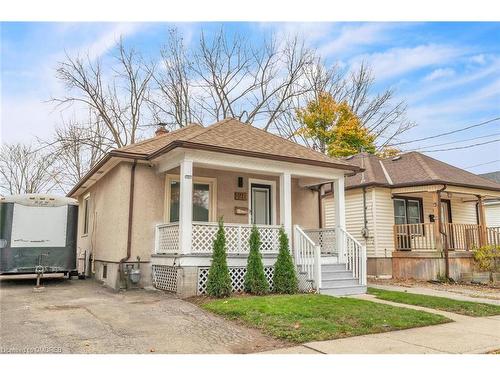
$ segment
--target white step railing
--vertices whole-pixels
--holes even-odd
[[[367,263],[366,248],[350,234],[342,228],[338,227],[337,232],[338,240],[337,244],[341,250],[339,254],[339,261],[346,264],[346,270],[351,271],[354,278],[358,280],[359,285],[366,286],[367,282],[366,263]]]
[[[300,272],[305,272],[308,280],[313,280],[314,287],[318,292],[321,287],[321,249],[319,245],[316,245],[314,241],[310,239],[306,233],[298,225],[294,225],[294,240],[293,244],[294,252],[294,257],[296,266]]]

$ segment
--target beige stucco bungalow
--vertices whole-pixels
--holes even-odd
[[[207,127],[195,124],[170,132],[160,128],[155,137],[108,153],[67,195],[79,200],[78,251],[82,260],[87,260],[87,273],[113,288],[140,285],[150,285],[186,296],[204,293],[211,259],[212,244],[217,228],[217,219],[223,217],[226,232],[228,260],[234,291],[240,291],[242,287],[248,253],[248,239],[252,225],[257,225],[262,241],[261,250],[268,279],[272,282],[273,266],[278,252],[278,230],[282,225],[291,240],[293,254],[302,289],[312,289],[329,294],[347,294],[363,292],[366,288],[366,248],[345,230],[344,178],[360,171],[360,167],[347,161],[332,158],[234,119],[227,119]],[[319,184],[334,184],[337,227],[321,228],[321,217]]]
[[[362,168],[363,172],[347,178],[345,196],[346,228],[358,241],[366,246],[368,257],[368,274],[381,277],[412,278],[428,280],[445,276],[448,268],[449,277],[458,279],[462,273],[472,271],[472,249],[488,244],[500,244],[499,218],[492,210],[487,222],[484,202],[500,199],[500,184],[442,162],[417,152],[411,152],[392,158],[382,158],[365,153],[356,155],[345,160]],[[325,227],[335,227],[335,201],[327,184],[322,187],[322,220]]]

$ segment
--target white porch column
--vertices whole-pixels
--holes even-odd
[[[179,210],[179,237],[180,253],[186,254],[191,252],[192,238],[192,193],[193,189],[192,178],[193,164],[192,160],[183,159],[180,163],[180,187]]]
[[[289,239],[291,246],[292,236],[292,208],[291,185],[291,174],[287,172],[280,174],[280,224],[284,226],[284,229]]]
[[[345,186],[344,180],[346,179],[342,176],[334,180],[334,188],[335,210],[336,239],[336,248],[338,252],[339,256],[339,262],[344,262],[345,241],[340,229],[345,229],[346,224],[345,213]]]

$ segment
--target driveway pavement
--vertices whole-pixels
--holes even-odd
[[[241,353],[267,350],[283,347],[283,343],[263,335],[256,330],[246,328],[217,317],[204,311],[192,304],[159,291],[133,290],[125,292],[114,292],[90,280],[44,280],[45,289],[40,292],[33,292],[34,280],[24,280],[22,281],[3,281],[0,285],[0,352],[98,353]]]

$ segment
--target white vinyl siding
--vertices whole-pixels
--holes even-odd
[[[373,233],[377,245],[374,253],[376,257],[391,257],[394,250],[393,230],[394,220],[394,209],[391,190],[386,188],[375,188],[374,193],[376,208],[376,215],[375,219],[376,233]]]
[[[488,227],[500,227],[500,203],[492,205],[486,205],[485,208],[486,223]]]
[[[366,195],[367,213],[368,227],[370,231],[370,235],[368,239],[365,239],[362,235],[363,223],[364,219],[363,214],[363,195],[361,189],[351,190],[347,190],[345,194],[346,216],[346,230],[356,239],[367,246],[367,253],[369,256],[373,256],[375,248],[373,238],[374,231],[373,226],[373,215],[371,194],[369,188]],[[324,227],[335,227],[335,208],[334,199],[331,195],[323,199],[324,221]]]
[[[462,224],[477,224],[476,202],[463,202],[461,198],[452,198],[451,202],[452,222]]]

